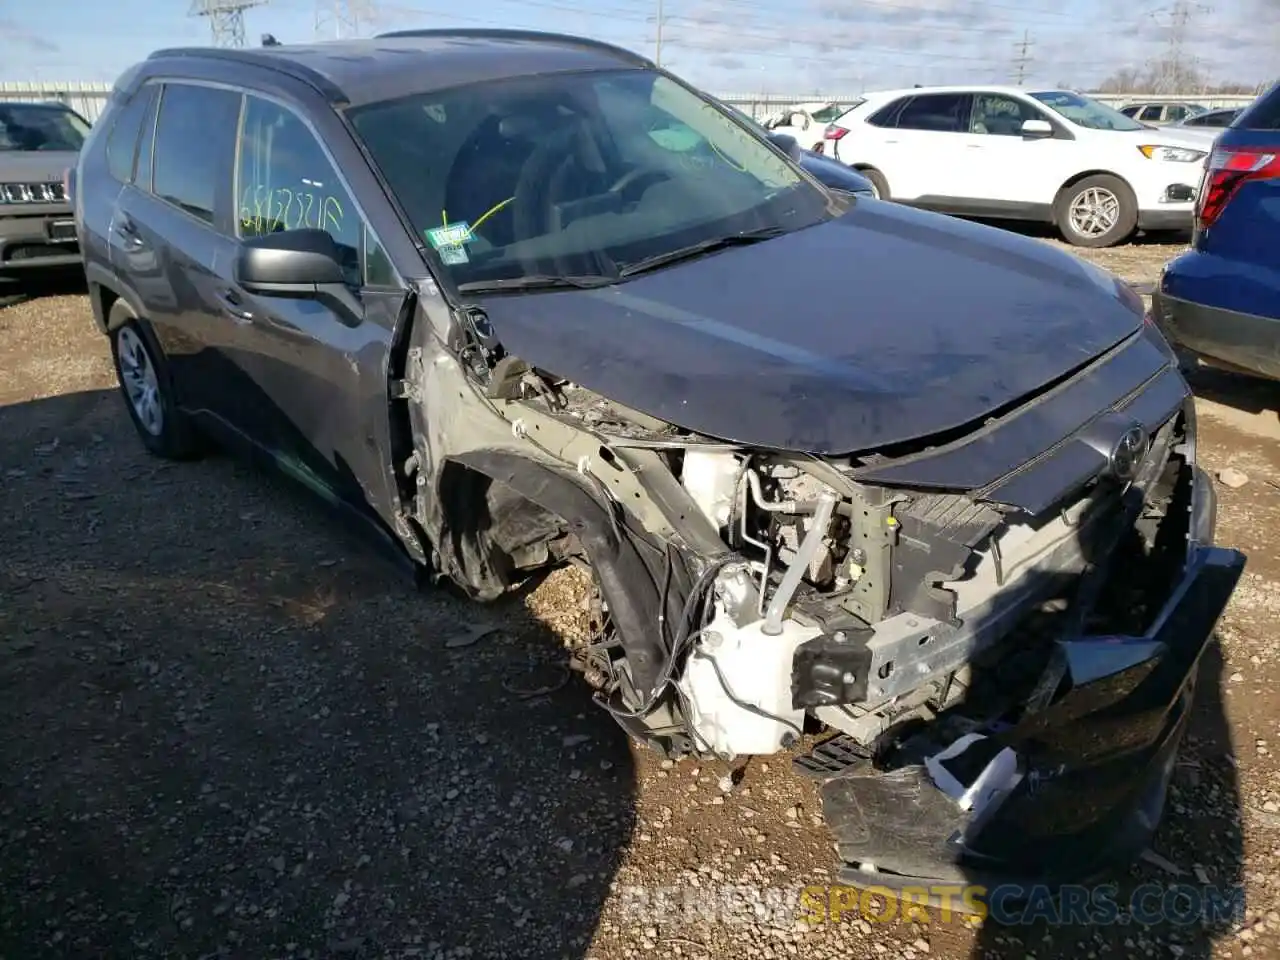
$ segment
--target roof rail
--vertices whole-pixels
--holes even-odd
[[[254,66],[279,73],[308,84],[334,105],[347,103],[346,94],[334,83],[318,71],[286,56],[264,53],[259,50],[205,47],[162,48],[149,55],[148,60],[189,57],[228,61]]]
[[[499,28],[435,28],[398,30],[376,35],[375,39],[414,38],[448,38],[510,40],[551,41],[609,53],[633,63],[651,66],[652,62],[648,58],[622,47],[598,40],[567,34],[530,30]]]

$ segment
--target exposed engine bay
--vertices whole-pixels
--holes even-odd
[[[871,757],[905,729],[931,722],[963,702],[967,729],[1014,719],[1036,698],[1046,703],[1056,687],[1044,676],[1052,639],[1063,631],[1081,632],[1100,611],[1097,600],[1112,561],[1143,565],[1162,548],[1171,558],[1160,575],[1166,589],[1188,534],[1160,538],[1161,523],[1177,495],[1185,497],[1189,454],[1184,417],[1176,412],[1131,451],[1124,478],[1084,476],[1035,515],[974,492],[920,490],[863,482],[859,476],[887,461],[883,454],[842,460],[754,451],[698,437],[486,348],[482,328],[462,354],[498,412],[513,424],[514,434],[575,465],[624,538],[631,511],[657,536],[649,548],[664,551],[660,604],[647,630],[657,637],[646,685],[633,644],[620,637],[604,577],[599,640],[579,653],[578,667],[597,690],[597,699],[634,734],[674,756],[688,752],[728,758],[786,750],[807,733],[827,727],[845,734]],[[522,519],[508,528],[490,522],[491,539],[513,573],[559,558],[591,563],[590,551],[569,545],[563,524],[499,501],[496,484],[489,492],[489,513]],[[1049,687],[1011,697],[1010,673],[1019,672]],[[1005,694],[986,703],[972,700],[983,673]],[[696,519],[702,536],[689,534]]]
[[[695,752],[731,757],[787,750],[818,720],[875,752],[894,731],[933,719],[965,702],[975,725],[1009,717],[1016,704],[991,701],[984,711],[970,699],[975,674],[1000,646],[1013,643],[1015,660],[1047,656],[1047,620],[1058,613],[1058,629],[1069,629],[1068,612],[1080,612],[1080,579],[1091,565],[1105,564],[1117,550],[1140,550],[1144,564],[1156,552],[1159,525],[1174,497],[1182,460],[1170,462],[1175,426],[1172,421],[1156,439],[1136,483],[1095,482],[1044,516],[1033,517],[961,494],[907,491],[831,481],[848,476],[830,462],[689,449],[677,457],[680,481],[737,559],[716,563],[717,573],[699,623],[674,651],[673,688]],[[1026,636],[1032,613],[1039,615],[1039,635]],[[1131,530],[1137,542],[1121,544],[1116,529]]]

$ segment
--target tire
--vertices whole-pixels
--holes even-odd
[[[189,418],[175,405],[170,370],[148,323],[131,315],[120,303],[111,312],[110,338],[112,357],[125,406],[143,444],[152,455],[171,460],[190,460],[202,452],[200,438]]]
[[[873,168],[865,168],[857,171],[871,182],[876,198],[884,200],[891,199],[888,183],[881,172]]]
[[[1100,174],[1084,178],[1060,191],[1054,203],[1054,221],[1063,238],[1072,245],[1087,248],[1099,248],[1113,246],[1131,237],[1136,229],[1138,214],[1136,199],[1127,183],[1115,176]]]

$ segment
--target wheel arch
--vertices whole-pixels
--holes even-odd
[[[678,623],[693,581],[682,557],[633,528],[619,507],[558,470],[513,452],[486,448],[449,455],[439,464],[429,517],[422,518],[430,529],[441,568],[453,581],[470,586],[477,595],[494,597],[503,587],[479,536],[489,533],[488,486],[497,483],[540,510],[558,519],[579,543],[587,557],[626,654],[635,686],[644,697],[659,682],[664,653],[658,628],[664,611],[666,623]]]
[[[892,186],[889,181],[883,170],[874,164],[865,162],[856,162],[850,165],[851,169],[859,173],[866,175],[873,174],[878,177],[883,184],[884,189],[880,191],[883,195],[881,198],[886,200],[891,199],[892,193]]]
[[[130,319],[139,319],[145,316],[141,300],[128,286],[120,283],[116,275],[95,264],[89,264],[86,268],[86,278],[95,322],[102,334],[110,334],[116,327]],[[129,317],[116,314],[117,319],[113,321],[113,310],[118,301],[126,304],[130,312]]]
[[[1127,178],[1121,174],[1109,169],[1101,168],[1091,168],[1075,174],[1070,177],[1061,184],[1054,195],[1053,202],[1057,203],[1066,191],[1078,183],[1092,176],[1110,176],[1121,182],[1130,193],[1132,199],[1136,202],[1136,192]]]

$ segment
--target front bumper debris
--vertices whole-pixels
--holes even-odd
[[[1003,730],[984,731],[992,740],[970,772],[969,782],[1000,765],[1000,783],[977,802],[939,788],[937,758],[879,771],[869,757],[837,756],[839,748],[827,751],[828,770],[813,762],[808,772],[819,777],[825,816],[845,865],[839,881],[854,886],[898,890],[944,884],[1053,886],[1093,879],[1136,857],[1147,845],[1158,824],[1178,747],[1187,726],[1199,661],[1243,571],[1245,559],[1241,552],[1213,547],[1214,494],[1206,474],[1194,470],[1188,554],[1180,577],[1146,634],[1139,636],[1081,636],[1056,642],[1065,670],[1062,691],[1046,708]],[[1016,772],[1010,769],[1008,751],[1016,755]]]

